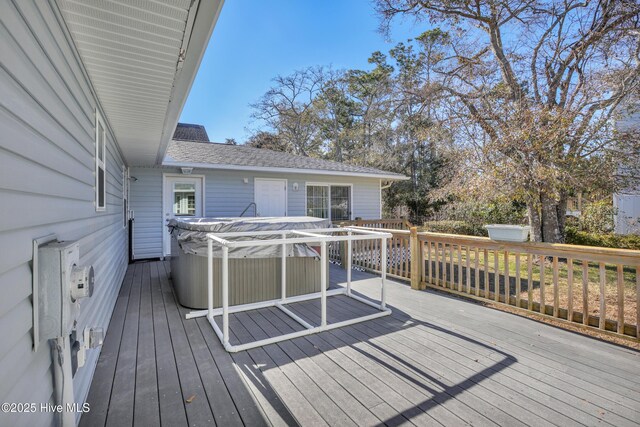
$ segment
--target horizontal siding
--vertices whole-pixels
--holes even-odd
[[[629,195],[621,194],[614,194],[613,198],[615,210],[615,232],[619,234],[640,234],[640,195],[636,194]]]
[[[214,217],[237,217],[254,199],[254,183],[256,178],[279,178],[288,180],[288,216],[305,216],[305,182],[316,182],[353,185],[353,217],[360,217],[364,219],[374,219],[380,216],[379,180],[375,178],[347,177],[304,174],[285,174],[193,169],[192,174],[205,176],[205,216]],[[178,168],[132,168],[131,173],[137,180],[131,183],[130,205],[135,215],[134,238],[134,252],[136,259],[163,257],[162,244],[162,173],[174,174],[180,173]],[[293,189],[293,183],[298,183],[298,190]],[[253,209],[251,208],[246,215],[253,215]],[[246,177],[247,183],[243,183]]]
[[[133,231],[133,251],[135,259],[144,259],[162,257],[162,176],[163,170],[159,168],[132,168],[129,173],[133,177],[130,187],[130,207],[135,217]]]
[[[54,232],[60,240],[77,240],[80,247],[81,264],[93,264],[96,279],[95,296],[82,302],[77,330],[90,326],[107,327],[126,268],[127,254],[127,231],[123,226],[122,185],[122,159],[114,141],[109,135],[107,143],[107,208],[105,212],[95,212],[94,137],[94,115],[96,101],[53,9],[50,2],[22,1],[0,2],[0,98],[0,127],[3,131],[0,147],[0,216],[3,220],[0,225],[0,287],[3,291],[0,307],[0,396],[2,402],[52,402],[54,398],[50,351],[48,345],[41,345],[37,353],[33,353],[31,287],[32,240]],[[100,350],[91,350],[85,367],[79,369],[74,378],[75,401],[84,402]],[[48,425],[54,422],[51,412],[26,415],[0,414],[0,425]]]

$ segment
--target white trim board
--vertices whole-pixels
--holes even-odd
[[[189,162],[191,163],[168,161],[164,161],[161,166],[172,167],[188,167],[206,169],[229,170],[250,171],[295,174],[320,175],[338,176],[359,177],[401,181],[410,179],[409,177],[398,175],[390,175],[362,172],[353,172],[313,169],[290,168],[278,167],[246,166],[221,164],[201,163]]]

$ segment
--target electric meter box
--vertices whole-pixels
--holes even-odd
[[[83,267],[79,265],[79,244],[75,242],[52,242],[38,247],[38,315],[39,339],[49,339],[61,336],[67,336],[74,327],[74,323],[79,314],[79,298],[90,297],[93,291],[94,280],[92,267]]]

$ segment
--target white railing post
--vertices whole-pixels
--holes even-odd
[[[281,298],[284,303],[286,296],[286,259],[287,253],[286,255],[287,246],[285,242],[281,246],[282,253],[281,256]],[[282,232],[282,238],[284,242],[286,238],[286,234]]]
[[[212,252],[213,248],[213,241],[209,237],[207,242],[208,272],[208,317],[210,320],[213,319],[213,265],[212,267],[213,260],[213,256]]]
[[[229,343],[229,327],[228,298],[229,300],[228,289],[229,285],[228,268],[229,257],[228,256],[229,248],[226,246],[222,246],[222,299],[223,321],[223,345],[227,346]]]
[[[327,244],[324,239],[321,243],[321,326],[322,328],[326,327],[327,323],[326,303],[327,295],[327,291],[326,287],[327,283]]]
[[[381,239],[381,298],[381,302],[380,306],[383,311],[386,307],[386,302],[385,285],[387,270],[387,238],[385,237]]]
[[[351,241],[352,232],[348,231],[349,240],[347,242],[347,258],[346,262],[347,278],[347,295],[351,295],[352,268],[352,239]]]

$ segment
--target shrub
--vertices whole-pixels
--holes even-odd
[[[610,233],[591,233],[584,231],[572,226],[568,226],[566,229],[566,241],[568,244],[605,247],[624,249],[640,250],[640,235],[622,235]]]
[[[427,231],[437,233],[455,234],[477,236],[487,236],[487,230],[481,225],[476,225],[465,221],[447,220],[440,221],[426,221],[420,231]]]
[[[579,220],[579,226],[580,230],[592,233],[599,233],[599,234],[612,232],[614,227],[614,218],[615,210],[610,199],[606,199],[600,201],[592,202],[584,205]]]

